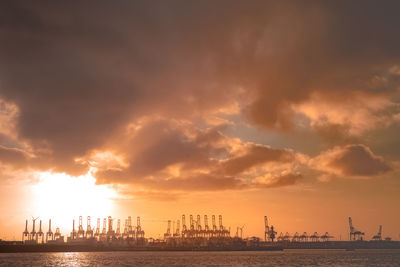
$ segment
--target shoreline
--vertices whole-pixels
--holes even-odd
[[[400,241],[380,242],[363,241],[359,242],[343,241],[331,241],[327,242],[279,243],[262,243],[257,246],[231,246],[227,245],[215,246],[154,246],[150,245],[142,246],[124,246],[108,244],[95,244],[91,245],[79,244],[33,244],[29,245],[23,244],[6,244],[0,245],[0,253],[11,253],[54,252],[114,252],[118,251],[131,252],[145,252],[158,251],[162,252],[175,251],[205,251],[209,252],[230,251],[274,251],[325,250],[343,250],[347,251],[360,250],[400,250]]]

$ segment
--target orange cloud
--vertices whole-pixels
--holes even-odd
[[[270,188],[274,188],[292,185],[296,184],[300,180],[304,177],[299,173],[287,173],[287,172],[277,176],[268,175],[261,177],[256,177],[253,181],[254,184],[260,187]]]
[[[393,110],[398,109],[398,105],[392,102],[387,96],[381,95],[371,95],[360,92],[349,92],[346,97],[334,95],[334,93],[325,95],[317,93],[312,94],[309,100],[293,106],[294,111],[302,114],[309,118],[311,126],[320,132],[329,128],[332,130],[332,126],[339,127],[344,130],[346,135],[353,136],[359,136],[370,130],[385,127],[395,121],[392,115]],[[334,131],[325,131],[325,133],[334,135],[339,133]]]
[[[374,154],[367,146],[360,144],[355,144],[353,145],[348,145],[340,147],[339,146],[322,153],[318,156],[310,161],[313,168],[341,177],[371,177],[383,175],[393,170],[392,167],[381,157]]]
[[[119,151],[125,166],[119,165],[119,168],[111,168],[100,162],[94,163],[97,167],[96,176],[98,183],[112,183],[131,184],[153,190],[200,191],[204,190],[208,191],[232,189],[244,189],[252,187],[252,179],[257,176],[280,172],[284,169],[290,168],[298,161],[294,152],[286,149],[274,149],[268,146],[241,141],[240,139],[229,137],[221,132],[221,126],[203,129],[198,128],[192,124],[169,120],[159,117],[160,118],[142,120],[140,124],[136,126],[122,138],[117,138],[112,146]]]

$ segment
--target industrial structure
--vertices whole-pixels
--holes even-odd
[[[391,238],[389,237],[387,237],[383,239],[382,234],[382,225],[379,225],[379,229],[377,234],[372,237],[372,240],[375,241],[391,241]]]
[[[275,230],[274,226],[269,226],[268,220],[268,216],[264,216],[264,241],[267,242],[274,242],[276,239],[276,242],[281,243],[288,243],[293,242],[291,243],[306,242],[326,242],[335,237],[332,236],[331,237],[327,231],[324,235],[319,235],[316,231],[315,233],[309,235],[306,231],[301,234],[297,232],[292,235],[290,235],[287,231],[284,235],[282,231],[276,238],[277,233]]]
[[[269,241],[274,242],[277,233],[274,229],[274,226],[269,227],[268,220],[267,216],[264,216],[264,222],[265,228],[264,239],[266,242]]]
[[[72,230],[70,234],[67,238],[67,244],[89,244],[99,242],[108,242],[121,243],[125,242],[131,244],[143,245],[146,242],[144,237],[145,233],[141,226],[140,217],[137,217],[137,225],[133,227],[130,215],[125,222],[124,230],[121,234],[120,224],[120,220],[117,221],[117,227],[116,232],[113,227],[113,220],[110,215],[107,219],[105,217],[103,221],[103,227],[100,229],[100,218],[97,219],[97,226],[94,230],[91,225],[91,217],[87,216],[86,231],[84,229],[82,216],[80,216],[77,231],[75,227],[75,218],[72,222]],[[32,231],[28,232],[28,220],[26,220],[25,229],[22,234],[22,242],[25,244],[61,244],[65,243],[64,235],[61,235],[60,228],[56,228],[55,232],[52,231],[52,226],[51,219],[49,220],[48,229],[45,235],[42,229],[42,221],[39,222],[39,231],[36,230],[36,220],[39,218],[32,218]]]
[[[179,233],[177,230],[175,233],[175,237],[189,238],[205,238],[207,239],[212,238],[230,237],[230,228],[229,230],[223,225],[222,220],[222,215],[218,216],[219,222],[217,226],[216,219],[215,215],[212,215],[212,224],[211,229],[208,224],[208,219],[207,215],[204,215],[204,223],[202,227],[201,220],[201,216],[198,214],[196,220],[194,220],[193,215],[190,215],[189,226],[186,225],[186,220],[185,215],[182,215],[182,231]],[[176,229],[179,230],[179,228]],[[167,231],[168,233],[168,228]]]
[[[70,235],[67,239],[67,243],[74,244],[90,244],[99,243],[118,244],[143,245],[147,242],[144,237],[145,233],[142,228],[140,221],[140,217],[137,217],[137,222],[136,226],[132,226],[132,219],[130,215],[126,221],[125,219],[125,224],[123,233],[121,233],[120,222],[119,218],[117,221],[117,226],[114,230],[114,221],[116,220],[109,216],[105,219],[104,217],[102,227],[100,223],[101,219],[99,217],[97,220],[97,225],[94,231],[91,225],[91,217],[87,216],[86,231],[84,229],[82,216],[80,216],[79,219],[78,231],[75,230],[75,220],[73,220],[72,229]]]
[[[124,220],[121,226],[121,219],[115,219],[110,216],[106,218],[97,218],[96,228],[91,225],[91,216],[86,217],[86,226],[83,225],[83,217],[79,216],[77,226],[74,218],[72,222],[72,229],[66,241],[66,243],[58,227],[53,233],[51,220],[49,220],[48,229],[45,235],[42,230],[42,220],[39,221],[39,229],[36,231],[36,222],[39,218],[32,218],[32,230],[28,232],[28,220],[26,220],[25,228],[22,234],[22,240],[25,245],[49,245],[70,246],[92,248],[100,248],[153,249],[165,249],[169,250],[180,249],[204,249],[233,250],[258,249],[262,250],[292,248],[341,248],[350,249],[354,247],[373,248],[400,247],[400,242],[393,241],[389,238],[382,238],[382,225],[379,226],[378,234],[372,236],[371,243],[363,240],[364,233],[355,229],[351,217],[349,217],[349,233],[350,241],[330,241],[334,237],[327,232],[319,235],[317,231],[311,234],[301,231],[293,234],[280,232],[278,236],[275,226],[269,224],[268,216],[264,216],[264,241],[257,237],[242,238],[244,225],[236,228],[236,233],[232,238],[230,228],[224,225],[222,215],[211,215],[210,225],[208,215],[184,215],[178,220],[166,220],[166,229],[161,239],[145,238],[145,233],[142,227],[140,217],[136,217],[136,226],[131,216]]]
[[[349,239],[352,241],[358,241],[363,240],[363,237],[365,233],[355,229],[352,222],[352,218],[350,216],[349,219],[349,228],[350,226]]]
[[[193,215],[189,215],[189,220],[187,225],[186,215],[182,215],[181,220],[177,220],[175,229],[171,229],[172,223],[171,219],[167,221],[167,226],[163,240],[155,240],[156,243],[165,243],[170,246],[207,246],[208,244],[227,243],[231,239],[230,232],[230,228],[226,228],[223,224],[222,214],[218,216],[218,225],[215,214],[211,216],[211,225],[209,225],[208,216],[206,215],[202,216],[198,214],[195,218]],[[201,218],[203,218],[203,223],[201,219]]]
[[[379,230],[376,236],[375,234],[372,238],[373,240],[377,241],[381,241],[382,239],[382,225],[379,226]]]
[[[36,224],[36,220],[39,218],[33,218],[32,216],[32,230],[30,233],[28,230],[28,220],[26,220],[25,229],[23,233],[22,234],[22,241],[26,244],[36,244],[45,243],[45,239],[47,244],[48,243],[57,243],[64,242],[64,238],[61,234],[59,228],[56,228],[56,232],[54,233],[52,232],[51,225],[51,218],[49,221],[49,228],[45,235],[43,231],[42,230],[42,222],[40,219],[39,224],[39,229],[37,232],[35,228]]]

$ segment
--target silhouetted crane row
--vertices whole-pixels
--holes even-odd
[[[281,232],[277,238],[277,241],[280,242],[323,242],[330,241],[328,240],[334,237],[332,235],[331,237],[327,231],[324,235],[320,235],[316,232],[315,231],[312,235],[308,235],[307,232],[302,232],[304,233],[300,235],[297,231],[292,237],[287,231],[285,235]]]
[[[113,220],[111,216],[103,219],[103,224],[101,229],[101,219],[97,218],[97,224],[96,228],[92,228],[91,223],[91,217],[87,216],[86,232],[84,229],[82,216],[79,216],[79,222],[78,229],[75,228],[75,218],[72,222],[72,230],[67,238],[67,242],[78,243],[82,242],[95,241],[110,242],[123,240],[128,242],[131,244],[144,244],[145,240],[144,236],[145,233],[141,226],[140,217],[137,217],[137,225],[132,227],[132,220],[130,215],[125,222],[123,233],[121,233],[121,226],[120,219],[117,220],[116,232],[113,227]],[[42,221],[40,221],[39,230],[36,232],[36,220],[39,218],[32,218],[32,231],[28,232],[28,221],[26,219],[25,228],[22,234],[22,241],[27,244],[48,243],[64,243],[64,236],[61,235],[59,228],[55,228],[57,232],[53,233],[51,219],[49,220],[48,229],[45,236],[42,230]],[[178,221],[177,233],[179,233],[179,223]]]
[[[98,217],[96,227],[92,229],[91,222],[91,217],[87,216],[86,231],[84,229],[82,216],[79,216],[79,222],[77,230],[75,227],[75,218],[72,222],[72,230],[69,237],[67,238],[67,242],[75,243],[86,242],[126,242],[123,244],[145,244],[146,240],[144,237],[145,233],[142,228],[140,217],[137,217],[136,226],[132,225],[132,217],[130,216],[125,220],[123,232],[121,232],[121,219],[117,220],[116,231],[113,227],[114,219],[110,216],[103,218],[103,225]],[[206,244],[207,240],[220,240],[224,242],[229,241],[230,235],[230,227],[228,230],[223,224],[222,215],[218,215],[218,224],[214,214],[211,218],[211,225],[209,225],[208,216],[204,215],[202,224],[200,215],[194,216],[189,214],[189,225],[186,224],[186,216],[183,214],[181,220],[177,220],[175,229],[175,221],[168,220],[166,232],[164,234],[164,240],[174,242],[172,243],[183,242],[183,244],[194,241],[194,244]],[[305,232],[301,234],[297,232],[291,235],[287,232],[284,235],[281,231],[278,237],[273,225],[268,224],[268,217],[264,216],[265,242],[325,242],[334,237],[327,232],[320,235],[316,232],[310,235]],[[32,229],[30,233],[28,230],[28,220],[26,220],[24,231],[22,233],[22,239],[26,244],[30,244],[64,242],[64,237],[61,235],[59,227],[53,234],[51,218],[48,224],[48,230],[45,235],[42,230],[42,220],[39,221],[39,230],[36,232],[36,222],[38,218],[32,218]],[[355,229],[351,217],[349,217],[350,237],[351,241],[363,240],[364,233]],[[382,225],[379,225],[378,233],[372,237],[372,241],[391,241],[390,237],[382,238]],[[243,238],[243,227],[237,227],[234,240]]]
[[[284,235],[281,231],[277,239],[276,236],[277,232],[275,231],[274,226],[269,226],[268,221],[268,217],[264,215],[264,224],[265,228],[264,237],[266,242],[274,242],[275,238],[276,238],[278,242],[310,242],[329,241],[330,238],[333,238],[333,236],[330,236],[327,231],[324,235],[318,236],[320,235],[316,232],[315,231],[312,235],[308,235],[307,232],[302,232],[304,233],[300,235],[297,231],[292,237],[287,231]],[[240,229],[238,226],[237,234],[238,236],[239,229]]]
[[[277,239],[277,241],[282,242],[290,242],[290,239],[291,237],[287,231],[284,236],[282,232],[281,232]]]
[[[32,216],[32,230],[30,233],[28,230],[28,220],[26,220],[25,227],[25,228],[22,234],[22,241],[27,244],[34,244],[47,242],[51,242],[57,240],[62,236],[57,234],[52,233],[51,224],[51,220],[49,220],[49,228],[45,235],[42,229],[42,222],[40,219],[39,224],[39,229],[40,230],[36,231],[36,220],[39,218],[33,218]]]
[[[198,214],[195,221],[193,215],[189,215],[189,228],[186,224],[186,216],[182,214],[182,230],[183,231],[179,232],[179,227],[177,227],[176,231],[173,236],[175,238],[201,238],[205,239],[214,238],[230,237],[230,230],[226,229],[223,225],[222,219],[222,215],[219,215],[219,226],[216,225],[216,219],[215,215],[212,215],[212,228],[209,227],[208,222],[208,216],[204,215],[203,220],[204,224],[202,226],[201,220],[201,216]],[[166,240],[172,236],[169,233],[167,227],[167,232],[163,235]]]
[[[320,237],[321,241],[326,241],[324,242],[329,241],[329,239],[334,238],[334,236],[330,236],[328,232],[325,233],[325,234]]]
[[[137,226],[135,227],[136,231],[132,225],[132,220],[130,215],[125,223],[123,232],[121,234],[121,222],[119,218],[117,221],[117,227],[114,231],[113,223],[114,219],[110,216],[103,218],[103,223],[101,228],[101,220],[99,217],[97,220],[97,224],[95,230],[90,226],[91,220],[90,216],[88,216],[87,221],[87,226],[86,235],[83,229],[82,222],[82,217],[79,218],[79,228],[77,233],[75,233],[75,222],[73,219],[73,230],[67,241],[76,240],[91,240],[107,242],[118,240],[132,240],[143,239],[145,234],[141,227],[140,222],[140,217],[137,217]]]
[[[22,234],[22,241],[27,244],[47,243],[58,241],[62,238],[63,241],[64,237],[60,234],[59,228],[56,229],[56,233],[53,233],[51,226],[51,220],[50,218],[48,227],[49,226],[48,230],[45,235],[42,229],[42,222],[40,219],[39,225],[39,229],[36,233],[36,220],[39,218],[33,218],[32,216],[32,230],[30,233],[28,230],[28,220],[26,220],[25,229],[23,233]]]

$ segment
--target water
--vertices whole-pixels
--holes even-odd
[[[374,250],[358,251],[317,251],[295,251],[273,252],[95,252],[53,253],[10,253],[0,254],[0,266],[111,266],[115,267],[120,266],[207,266],[211,267],[224,266],[358,266],[400,266],[400,251],[392,250],[384,250],[378,251]]]

